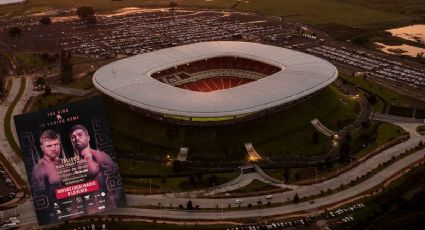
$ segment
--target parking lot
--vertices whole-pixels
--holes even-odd
[[[191,9],[175,11],[162,10],[111,16],[97,16],[96,24],[88,24],[79,20],[73,15],[61,19],[50,25],[41,25],[38,18],[16,18],[6,22],[0,22],[0,38],[5,43],[17,48],[28,51],[58,53],[62,50],[68,50],[74,54],[92,58],[109,60],[149,52],[168,47],[206,41],[223,40],[244,40],[267,43],[292,49],[296,49],[328,60],[338,66],[357,72],[361,72],[366,76],[380,81],[384,81],[398,85],[407,85],[421,89],[425,88],[425,68],[419,65],[413,66],[401,59],[390,55],[357,48],[347,43],[336,42],[331,38],[318,29],[298,23],[285,21],[281,18],[264,16],[259,14],[233,11],[229,12],[224,12],[220,10],[198,10]],[[15,38],[10,38],[7,34],[8,29],[15,26],[22,28],[22,36]]]
[[[16,197],[16,193],[17,191],[16,186],[10,177],[1,165],[0,167],[0,204],[2,204]]]
[[[376,56],[370,53],[358,52],[348,49],[331,47],[323,45],[311,48],[307,48],[306,51],[314,55],[322,57],[331,61],[343,64],[357,68],[367,72],[366,75],[371,77],[380,78],[386,80],[408,85],[419,88],[425,88],[425,73],[423,69],[418,69],[410,66],[406,66],[401,63],[398,63],[391,60]]]
[[[133,55],[148,52],[167,47],[205,41],[222,40],[231,40],[238,36],[259,37],[272,33],[279,33],[293,29],[290,25],[283,26],[273,19],[255,14],[251,14],[234,12],[229,14],[214,10],[203,10],[201,11],[184,11],[178,12],[165,11],[137,13],[112,17],[98,16],[96,25],[90,25],[78,20],[66,20],[48,25],[40,25],[37,18],[31,19],[17,19],[3,25],[2,39],[15,46],[25,50],[29,49],[56,53],[63,49],[71,51],[72,53],[96,58],[113,57],[120,55]],[[7,29],[17,25],[23,29],[22,36],[12,40],[7,36]]]

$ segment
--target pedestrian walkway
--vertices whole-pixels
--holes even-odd
[[[92,91],[88,90],[85,90],[68,87],[64,87],[56,85],[50,85],[51,91],[53,93],[58,93],[70,95],[77,96],[84,96],[90,93]]]
[[[329,129],[325,126],[316,118],[312,120],[311,123],[317,130],[326,136],[331,137],[336,135],[338,133]]]

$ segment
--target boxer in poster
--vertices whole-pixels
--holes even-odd
[[[90,147],[90,136],[88,130],[82,125],[79,124],[72,127],[70,131],[70,138],[74,148],[74,152],[80,157],[84,159],[87,163],[88,171],[88,176],[90,180],[95,180],[99,183],[99,187],[101,191],[107,191],[109,195],[107,201],[113,204],[120,192],[120,191],[116,189],[115,182],[114,178],[108,176],[113,176],[118,170],[118,166],[111,158],[108,154],[100,150],[96,150]],[[111,185],[111,178],[113,182]]]
[[[126,202],[121,179],[109,130],[100,98],[95,98],[90,100],[43,110],[37,112],[19,115],[14,117],[17,132],[30,185],[38,221],[40,225],[48,224],[67,220],[72,218],[95,213],[102,211],[124,206]]]

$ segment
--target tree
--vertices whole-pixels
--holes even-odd
[[[180,172],[181,170],[181,162],[178,160],[174,160],[172,164],[173,171],[176,173]]]
[[[350,142],[352,139],[352,137],[350,133],[348,133],[344,136],[346,137],[344,138],[346,142]]]
[[[287,168],[285,168],[283,172],[283,179],[285,183],[289,183],[288,182],[290,178],[290,170]]]
[[[349,143],[347,142],[343,142],[341,145],[340,149],[339,153],[340,151],[340,160],[343,161],[344,161],[350,156],[351,152],[351,147]]]
[[[299,197],[297,193],[294,195],[293,201],[294,203],[298,203],[299,201]]]
[[[378,101],[377,97],[374,95],[371,95],[367,96],[367,98],[368,102],[372,105],[376,105]]]
[[[71,59],[71,53],[63,50],[62,49],[60,57],[61,67],[61,71],[60,76],[62,83],[66,83],[64,84],[70,83],[73,81],[72,77],[72,73],[73,65]]]
[[[333,162],[331,158],[329,156],[327,159],[326,157],[325,164],[326,168],[331,169],[333,168]]]
[[[95,13],[94,9],[90,6],[82,6],[77,9],[77,14],[80,19],[89,23],[94,23],[96,22]]]
[[[299,173],[298,172],[294,174],[294,179],[297,181],[301,180],[299,179],[301,178]]]
[[[35,83],[37,84],[35,85],[44,85],[45,83],[45,79],[43,77],[39,77],[37,78]]]
[[[46,25],[51,24],[51,18],[47,16],[45,16],[41,18],[40,21],[41,24]]]
[[[363,44],[369,42],[369,38],[365,35],[357,35],[355,36],[351,39],[350,39],[353,43],[358,44]]]
[[[188,210],[193,210],[193,204],[191,200],[190,199],[187,203],[187,205],[186,205]]]
[[[195,184],[196,181],[194,175],[191,174],[189,177],[189,180],[191,184]]]
[[[214,175],[211,175],[208,179],[208,183],[209,181],[210,186],[217,185],[218,179],[217,181],[217,176],[213,174]]]
[[[202,171],[198,171],[196,174],[197,180],[200,181],[202,180],[203,175]]]
[[[51,90],[50,86],[47,85],[45,88],[44,93],[45,96],[47,96],[51,94]]]
[[[174,1],[170,1],[169,7],[170,7],[173,11],[176,6],[177,8],[177,3]]]
[[[370,121],[363,121],[362,120],[361,125],[363,129],[368,129],[369,128],[371,124]]]
[[[20,28],[15,26],[16,27],[11,27],[9,30],[9,36],[12,37],[17,37],[21,35],[22,31]]]
[[[313,145],[314,144],[318,144],[319,142],[319,136],[317,132],[314,132],[312,138]]]

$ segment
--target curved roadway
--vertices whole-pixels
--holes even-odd
[[[185,210],[167,210],[163,207],[178,207],[179,204],[185,205],[189,198],[178,197],[174,194],[167,194],[147,196],[137,195],[127,195],[128,203],[134,206],[160,205],[159,209],[135,208],[130,207],[117,209],[113,211],[102,213],[102,215],[132,215],[148,217],[154,217],[189,220],[210,220],[233,219],[278,215],[307,210],[317,209],[323,206],[336,203],[353,197],[372,188],[390,178],[401,170],[424,158],[425,154],[425,148],[403,158],[390,165],[366,180],[354,186],[327,196],[315,199],[313,205],[309,202],[301,202],[297,204],[289,204],[282,206],[258,209],[225,211],[217,210],[210,211],[206,210],[187,211]],[[362,163],[358,166],[332,179],[316,184],[305,186],[298,186],[294,190],[273,195],[272,203],[280,203],[292,200],[296,192],[301,197],[318,194],[329,189],[336,189],[342,184],[347,184],[377,167],[381,163],[388,161],[393,157],[402,154],[406,150],[417,146],[420,141],[425,142],[425,137],[420,135],[416,131],[416,127],[422,123],[408,122],[391,122],[400,126],[410,133],[410,139],[402,143],[392,147],[369,159]],[[0,212],[0,216],[10,216],[19,213],[21,218],[22,224],[29,224],[36,223],[35,212],[33,206],[32,201],[28,201],[23,204],[19,205],[16,210],[8,210]],[[221,207],[226,208],[230,204],[234,207],[235,198],[228,198],[226,199],[191,199],[194,205],[198,205],[202,208],[212,208]],[[6,151],[6,157],[15,165],[18,172],[22,173],[23,167],[22,161],[16,162],[10,151]],[[254,196],[244,198],[241,205],[246,207],[249,203],[255,205],[260,198],[264,200],[264,196]],[[4,114],[4,110],[7,106],[7,102],[2,104],[0,114]],[[3,139],[1,147],[3,149],[8,147]],[[13,88],[17,87],[16,81],[14,81]],[[31,92],[28,86],[25,93]],[[25,102],[21,99],[20,104]],[[11,90],[12,93],[17,91]],[[9,95],[13,98],[13,94]]]

